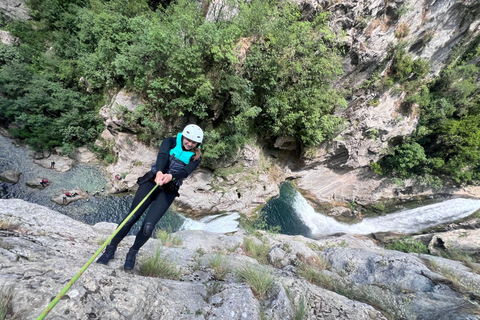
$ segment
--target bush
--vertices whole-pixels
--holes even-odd
[[[429,251],[427,247],[423,243],[418,240],[413,239],[413,237],[409,236],[398,240],[394,240],[386,245],[386,248],[390,250],[394,250],[408,253],[410,252],[427,254]]]
[[[219,253],[218,253],[209,259],[209,263],[210,267],[214,269],[216,279],[223,280],[226,275],[230,270],[226,265],[225,262],[225,256]]]
[[[138,112],[125,116],[128,126],[135,129],[142,141],[155,144],[160,136],[167,136],[187,119],[206,129],[203,165],[216,168],[219,161],[235,157],[240,147],[252,136],[259,135],[269,140],[282,136],[292,136],[303,146],[314,146],[331,137],[342,120],[334,115],[335,108],[346,106],[346,101],[331,85],[342,71],[339,54],[335,49],[335,40],[327,25],[327,15],[321,12],[311,21],[306,21],[295,3],[273,4],[258,0],[238,4],[239,14],[228,20],[207,21],[196,3],[183,0],[173,2],[154,13],[141,1],[31,0],[29,4],[34,21],[12,23],[8,29],[23,41],[19,49],[0,47],[0,120],[15,124],[14,134],[37,149],[61,146],[66,149],[95,141],[103,127],[97,114],[105,93],[124,87],[137,93],[145,102]]]
[[[13,290],[10,288],[9,288],[4,287],[0,288],[0,320],[7,319],[7,316],[11,316],[12,314],[12,302]]]

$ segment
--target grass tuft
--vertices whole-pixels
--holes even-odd
[[[161,229],[155,232],[155,238],[161,241],[164,246],[169,247],[173,247],[182,245],[182,239],[178,236],[171,233],[163,229]]]
[[[220,280],[224,279],[226,275],[230,270],[226,265],[225,260],[225,256],[220,253],[217,253],[217,254],[209,259],[209,263],[210,267],[214,269],[215,273],[215,277]]]
[[[151,256],[143,259],[142,264],[140,268],[140,273],[145,276],[164,278],[168,279],[177,280],[180,278],[181,273],[177,267],[177,265],[170,261],[170,255],[165,255],[161,258],[161,251],[159,247],[156,251],[155,256]]]
[[[266,263],[267,261],[267,254],[270,249],[270,246],[262,242],[258,243],[255,239],[250,237],[246,237],[244,240],[243,246],[244,250],[247,254],[249,256],[253,258],[262,263]]]
[[[235,271],[240,277],[243,280],[249,284],[254,294],[258,299],[263,300],[265,297],[267,292],[272,286],[274,282],[274,277],[267,267],[263,266],[258,266],[244,265]]]
[[[0,320],[8,319],[7,318],[8,315],[10,320],[11,319],[13,318],[9,317],[12,315],[12,299],[13,293],[11,288],[7,288],[3,287],[4,288],[0,288]]]

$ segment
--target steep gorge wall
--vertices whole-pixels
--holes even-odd
[[[389,148],[399,143],[415,130],[418,120],[418,110],[414,107],[408,110],[402,109],[405,93],[399,88],[384,90],[363,87],[365,81],[387,76],[391,60],[391,50],[401,44],[414,59],[421,58],[429,62],[430,72],[426,80],[433,79],[448,64],[453,52],[461,51],[469,42],[480,36],[480,2],[471,0],[415,1],[410,0],[384,1],[348,1],[297,1],[306,18],[320,11],[328,10],[331,14],[330,27],[340,35],[338,46],[344,48],[343,65],[344,73],[335,84],[339,90],[346,90],[348,106],[345,110],[337,110],[337,114],[346,119],[348,124],[336,138],[315,150],[314,156],[307,159],[298,159],[294,153],[288,151],[289,137],[280,137],[275,144],[276,149],[266,149],[254,142],[242,149],[230,165],[215,172],[205,169],[198,170],[184,185],[177,204],[180,211],[198,213],[234,210],[250,214],[278,194],[278,184],[286,179],[294,180],[299,188],[315,203],[341,207],[341,211],[349,211],[348,203],[370,204],[385,199],[401,197],[408,198],[414,195],[430,195],[438,191],[475,197],[480,194],[476,188],[462,189],[451,186],[435,191],[407,180],[401,187],[376,176],[368,168],[369,164],[380,159]],[[112,151],[118,160],[107,168],[113,184],[111,192],[121,192],[134,189],[137,178],[150,168],[155,159],[157,149],[147,146],[137,139],[134,128],[129,128],[125,118],[143,103],[136,96],[122,90],[99,113],[105,120],[106,128],[98,144]],[[6,1],[1,4],[0,9],[7,18],[28,19],[23,1]],[[222,7],[221,2],[216,2],[205,9],[207,19],[215,20]],[[117,174],[125,174],[125,179],[118,181],[113,177]],[[403,30],[402,36],[397,35],[399,30]]]

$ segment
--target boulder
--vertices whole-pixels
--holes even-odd
[[[88,193],[87,193],[82,190],[78,188],[74,188],[76,189],[68,190],[62,190],[62,193],[57,195],[52,196],[51,201],[52,201],[60,205],[67,205],[71,203],[79,200],[88,198]],[[73,196],[67,196],[66,194],[68,193],[72,195]]]
[[[450,254],[454,254],[458,252],[470,254],[480,253],[480,229],[458,229],[446,232],[434,234],[428,246],[430,252],[436,254],[440,254],[445,251]]]
[[[53,319],[68,319],[99,318],[108,320],[139,319],[160,319],[164,320],[189,319],[262,319],[266,313],[267,319],[276,320],[290,318],[294,313],[304,314],[303,319],[310,320],[321,318],[333,320],[332,314],[349,314],[347,319],[366,320],[370,319],[387,320],[383,315],[372,307],[311,284],[303,279],[286,277],[271,267],[261,265],[255,260],[239,253],[224,254],[231,245],[237,246],[241,241],[242,233],[230,236],[206,232],[189,232],[185,231],[177,234],[189,248],[172,248],[162,246],[159,240],[151,239],[142,247],[135,270],[128,272],[123,271],[123,260],[134,237],[127,237],[119,246],[116,256],[107,266],[93,263],[71,287],[48,315]],[[0,233],[0,280],[4,289],[10,289],[12,296],[9,316],[20,315],[26,319],[35,319],[50,302],[98,249],[98,243],[109,233],[99,232],[98,228],[90,226],[44,207],[16,199],[6,200],[0,199],[0,219],[12,222],[11,237]],[[184,281],[144,276],[138,271],[146,259],[152,256],[158,251],[161,257],[179,268]],[[274,281],[263,299],[259,299],[248,284],[234,275],[240,266],[249,266],[275,275]],[[228,274],[222,281],[217,278],[211,262],[218,254],[222,258]],[[210,250],[211,256],[194,247],[195,243]]]
[[[13,170],[7,170],[0,173],[0,180],[3,181],[10,183],[17,184],[20,179],[22,172]]]
[[[32,188],[43,189],[47,186],[49,186],[51,182],[51,181],[43,177],[36,177],[26,182],[26,185]],[[45,179],[49,182],[45,184],[45,186],[41,184],[41,182],[44,178]]]
[[[53,155],[51,155],[47,158],[35,159],[33,162],[43,167],[44,168],[46,168],[54,170],[58,172],[66,172],[70,170],[76,161],[66,156]],[[52,167],[51,169],[52,161],[55,162],[53,169]]]

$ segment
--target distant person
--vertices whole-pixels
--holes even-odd
[[[54,169],[55,164],[55,160],[54,162],[52,159],[50,168],[53,169]]]
[[[134,244],[127,253],[124,268],[126,270],[130,270],[134,268],[137,254],[139,250],[149,239],[157,223],[163,216],[174,200],[179,195],[178,191],[184,179],[188,176],[197,168],[201,161],[201,156],[200,145],[203,140],[203,131],[198,125],[186,125],[182,133],[178,133],[176,137],[169,137],[163,140],[156,161],[149,172],[137,180],[139,186],[132,203],[130,211],[134,210],[137,206],[157,184],[159,186],[127,222],[119,232],[113,238],[103,254],[97,261],[97,263],[108,265],[109,260],[113,258],[118,245],[121,241],[128,233],[132,227],[141,217],[147,208],[150,207],[141,227],[136,236]]]
[[[63,203],[66,203],[67,202],[67,198],[64,194],[63,199]]]
[[[116,174],[115,177],[116,180],[122,180],[122,177],[120,175]]]
[[[44,188],[48,185],[48,180],[44,179],[42,179],[40,183]]]

